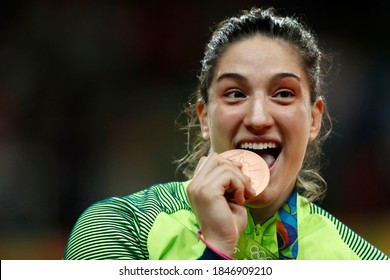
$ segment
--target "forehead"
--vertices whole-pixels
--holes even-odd
[[[291,45],[280,39],[273,39],[259,35],[247,38],[235,42],[228,46],[220,58],[216,66],[214,76],[218,76],[222,73],[227,71],[245,74],[245,72],[252,73],[262,74],[262,75],[288,72],[304,78],[305,74],[305,70],[298,53]]]

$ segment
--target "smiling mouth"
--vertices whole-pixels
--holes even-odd
[[[244,142],[239,145],[239,148],[251,151],[257,154],[262,157],[267,164],[270,169],[275,162],[281,151],[281,149],[277,143],[271,142],[258,143]]]

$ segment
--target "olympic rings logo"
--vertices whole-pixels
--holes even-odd
[[[272,260],[273,258],[267,255],[265,251],[260,249],[257,245],[252,245],[250,248],[250,256],[252,260]]]

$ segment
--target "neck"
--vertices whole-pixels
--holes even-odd
[[[255,224],[263,225],[263,224],[275,214],[277,210],[276,211],[270,210],[263,208],[251,208],[250,211],[250,213]]]

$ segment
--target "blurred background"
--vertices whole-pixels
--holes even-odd
[[[181,110],[195,86],[197,73],[205,44],[210,35],[210,27],[225,17],[252,6],[270,5],[290,11],[304,18],[318,33],[323,46],[329,51],[339,53],[338,62],[341,66],[338,76],[329,89],[328,102],[334,121],[334,133],[324,147],[324,165],[323,174],[329,185],[328,195],[321,205],[390,256],[390,144],[390,26],[388,20],[389,2],[374,0],[358,5],[343,6],[340,1],[257,1],[253,0],[195,1],[88,1],[84,0],[52,1],[4,1],[0,1],[0,259],[61,259],[69,233],[81,212],[92,203],[110,196],[127,195],[156,183],[181,179],[172,161],[182,155],[185,150],[185,138],[175,124]]]

